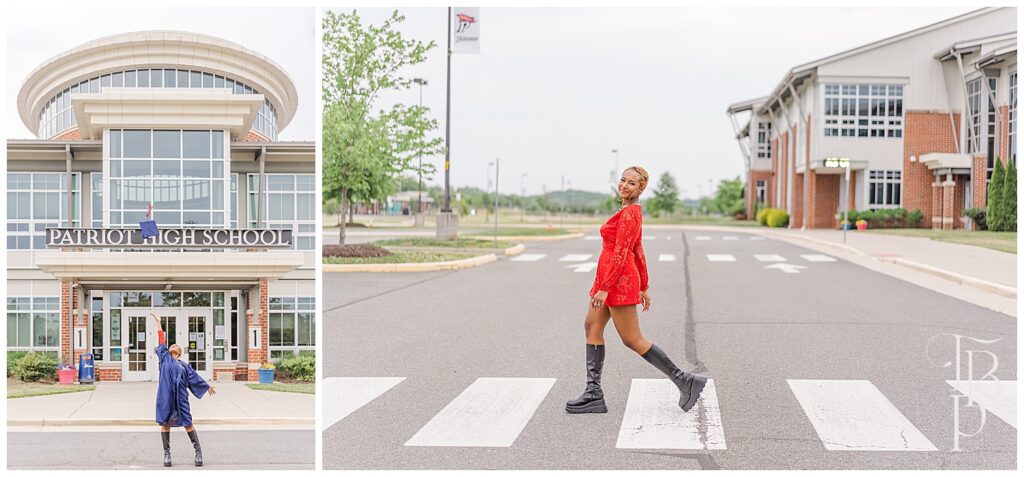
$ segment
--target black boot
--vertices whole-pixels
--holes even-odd
[[[695,404],[707,381],[706,377],[685,372],[679,369],[660,348],[652,343],[651,348],[641,356],[660,371],[667,375],[670,379],[680,390],[680,395],[679,406],[685,411],[689,411]]]
[[[170,439],[169,437],[170,433],[161,431],[160,431],[163,446],[164,454],[164,459],[163,463],[164,467],[171,467]]]
[[[189,437],[193,444],[195,451],[195,459],[194,463],[196,467],[203,466],[203,459],[201,446],[198,437],[196,430],[192,430],[187,433]]]
[[[571,413],[606,413],[607,409],[600,384],[601,374],[605,353],[605,345],[586,344],[587,387],[581,396],[566,403],[566,412]]]

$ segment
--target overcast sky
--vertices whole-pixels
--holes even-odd
[[[99,7],[90,5],[84,8],[65,7],[32,9],[16,8],[7,9],[7,62],[6,81],[7,127],[5,135],[9,138],[35,138],[35,134],[22,123],[17,108],[17,94],[28,74],[51,57],[95,39],[116,34],[147,30],[181,30],[210,35],[234,42],[270,58],[284,69],[295,83],[299,96],[299,105],[295,116],[287,127],[279,133],[279,140],[315,140],[314,121],[316,113],[314,91],[319,91],[315,78],[319,60],[315,51],[316,31],[315,8],[169,8]]]
[[[501,157],[500,191],[519,194],[522,173],[528,195],[559,189],[563,173],[574,189],[606,191],[614,159],[611,149],[620,150],[620,168],[641,164],[656,178],[668,170],[688,197],[708,192],[708,181],[732,178],[743,172],[743,161],[725,110],[728,104],[769,94],[791,67],[955,16],[978,8],[729,8],[481,8],[481,55],[452,55],[452,185],[485,187],[489,161]],[[422,98],[440,123],[439,135],[444,135],[446,8],[399,8],[406,18],[399,30],[409,37],[438,43],[426,62],[401,72],[407,77],[422,76],[429,81]],[[388,8],[358,8],[364,23],[378,24],[393,11]],[[419,92],[415,88],[385,97],[381,107],[392,101],[416,104]],[[443,184],[443,156],[433,161],[439,169],[432,183]]]

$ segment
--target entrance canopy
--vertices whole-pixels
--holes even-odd
[[[124,252],[114,253],[99,251],[80,252],[58,251],[37,251],[35,264],[43,271],[59,278],[74,278],[84,288],[115,288],[124,290],[161,288],[170,289],[244,289],[257,285],[261,278],[276,279],[304,265],[304,252]]]

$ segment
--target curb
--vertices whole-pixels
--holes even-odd
[[[72,419],[57,418],[53,419],[7,419],[7,427],[90,427],[113,426],[156,426],[154,419]],[[269,425],[273,426],[298,425],[315,426],[315,418],[197,418],[193,420],[194,424],[207,425]]]
[[[552,241],[576,239],[584,237],[584,233],[578,232],[563,235],[551,236],[498,236],[499,240],[513,241],[518,242],[531,242]],[[494,236],[489,236],[474,235],[470,236],[464,236],[462,238],[482,240],[490,240],[494,238]]]
[[[1017,296],[1016,288],[938,268],[898,257],[886,257],[869,255],[860,250],[850,246],[813,238],[779,233],[769,230],[761,231],[750,230],[751,233],[788,241],[801,240],[833,248],[872,259],[876,261],[888,263],[928,274],[951,281],[960,285],[967,286],[1015,300]],[[707,226],[704,230],[726,231],[723,227]]]
[[[448,252],[467,253],[491,253],[508,256],[516,255],[523,252],[524,248],[523,244],[519,244],[505,248],[463,248],[441,247],[424,247],[402,246],[382,246],[391,251],[407,252],[408,251],[433,252],[440,253]]]
[[[322,272],[327,273],[376,272],[415,272],[426,271],[455,270],[475,267],[496,261],[498,257],[492,253],[465,259],[441,262],[407,263],[385,264],[322,264]]]

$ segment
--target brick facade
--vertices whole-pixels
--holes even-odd
[[[921,161],[911,162],[910,157],[920,158],[924,154],[937,152],[948,153],[957,153],[958,128],[955,132],[950,123],[949,112],[919,111],[906,111],[904,118],[904,140],[902,186],[902,206],[909,211],[920,209],[924,215],[923,227],[932,227],[932,217],[942,217],[941,212],[937,213],[933,208],[942,211],[939,195],[935,197],[932,184],[935,180],[934,173]],[[960,113],[953,113],[953,124],[959,125]]]
[[[810,228],[834,228],[838,225],[835,220],[835,214],[838,207],[838,203],[840,183],[840,176],[832,174],[817,174],[812,172],[813,184],[812,195],[813,207]]]
[[[752,219],[755,218],[753,209],[756,196],[756,189],[757,181],[761,180],[765,181],[765,202],[764,207],[767,207],[770,202],[770,199],[774,191],[774,187],[771,182],[772,174],[770,171],[750,171],[750,179],[748,183],[747,202],[747,216]]]
[[[270,139],[253,129],[251,129],[246,136],[241,142],[270,142]]]
[[[799,228],[803,227],[803,198],[804,174],[800,173],[793,176],[793,209],[790,215],[790,228]]]
[[[259,284],[259,297],[260,301],[257,313],[258,318],[254,320],[253,314],[247,309],[247,322],[249,328],[260,328],[261,341],[259,349],[252,349],[251,343],[247,351],[248,363],[247,381],[258,381],[258,367],[269,360],[269,304],[268,291],[269,293],[268,280],[265,278],[261,278]]]
[[[57,140],[78,140],[82,139],[80,131],[76,126],[75,128],[68,130],[52,139]]]

